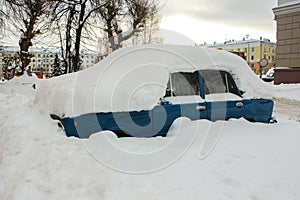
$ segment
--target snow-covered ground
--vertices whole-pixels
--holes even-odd
[[[275,107],[275,117],[278,113],[278,124],[270,124],[250,123],[242,119],[236,119],[224,122],[210,122],[206,120],[192,121],[182,118],[174,122],[168,137],[143,139],[131,138],[116,138],[113,133],[107,132],[94,135],[89,139],[83,140],[65,137],[63,132],[49,116],[46,106],[35,101],[37,90],[33,89],[31,83],[35,83],[38,89],[41,82],[45,82],[34,78],[22,77],[0,85],[0,199],[107,199],[111,200],[120,199],[209,199],[290,199],[300,199],[300,157],[297,153],[300,149],[300,125],[298,116],[289,117],[291,108],[300,108],[300,85],[283,85],[274,87],[274,98],[280,99],[281,104],[279,110]],[[293,102],[292,106],[283,102]],[[42,98],[53,98],[48,95]]]

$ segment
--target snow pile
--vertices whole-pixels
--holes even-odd
[[[78,73],[72,73],[74,74],[69,74],[49,79],[43,81],[37,91],[36,98],[34,99],[34,103],[40,108],[42,112],[47,113],[55,113],[61,115],[59,116],[63,116],[65,112],[72,113],[72,104],[73,96],[72,96],[75,84],[76,77]]]
[[[32,104],[32,101],[35,97],[37,90],[33,88],[38,88],[42,81],[35,76],[30,76],[24,75],[21,77],[16,77],[13,79],[7,82],[0,84],[0,103],[1,107],[0,114],[3,118],[4,119],[0,121],[0,126],[1,128],[1,124],[5,122],[7,117],[11,112],[18,111],[18,109],[22,108],[23,105],[27,105]]]
[[[121,199],[224,199],[299,199],[300,177],[300,159],[298,155],[300,144],[300,124],[294,121],[278,119],[279,124],[270,124],[250,123],[242,119],[226,121],[211,122],[206,120],[191,121],[186,118],[177,119],[173,124],[166,138],[124,138],[118,139],[112,132],[102,132],[84,140],[64,137],[62,130],[58,128],[56,122],[50,119],[49,110],[66,110],[72,107],[72,96],[76,78],[85,71],[48,80],[39,81],[33,78],[21,77],[0,85],[0,199],[112,199],[116,200]],[[298,85],[293,86],[279,86],[288,93],[282,95],[292,96]],[[38,93],[31,87],[32,83],[36,83],[39,89]],[[90,88],[86,88],[86,92],[91,92]],[[31,83],[26,86],[21,83]],[[53,102],[59,103],[53,107]]]
[[[227,122],[218,122],[214,123],[204,120],[192,122],[186,119],[179,119],[173,124],[169,137],[144,139],[132,138],[117,139],[112,133],[107,132],[94,135],[88,140],[81,140],[60,135],[55,123],[46,116],[31,107],[26,107],[12,113],[1,128],[0,147],[0,199],[131,199],[226,199],[299,199],[299,175],[300,160],[299,156],[294,156],[299,152],[300,130],[299,123],[289,121],[273,125],[249,123],[243,120],[234,120]],[[153,168],[151,173],[134,174],[121,172],[121,170],[140,169],[148,167],[143,160],[132,162],[133,158],[139,160],[138,155],[151,155],[157,153],[155,159],[147,160],[162,168]],[[125,157],[110,149],[114,146],[126,153],[133,152],[133,157]],[[181,139],[175,141],[176,136]]]
[[[246,91],[245,96],[247,98],[258,97],[256,98],[267,97],[272,98],[273,87],[260,81],[254,74],[243,59],[233,54],[223,51],[198,47],[169,45],[147,45],[122,49],[112,54],[102,61],[89,69],[68,76],[51,79],[42,85],[37,96],[36,103],[48,105],[48,112],[71,117],[77,116],[88,113],[101,112],[136,111],[151,109],[158,104],[160,98],[164,96],[169,73],[181,71],[186,72],[191,72],[202,69],[217,69],[226,70],[232,73],[235,78],[240,89]]]
[[[283,98],[287,99],[300,101],[300,84],[281,84],[283,85],[275,86],[275,92],[273,96],[276,98]]]

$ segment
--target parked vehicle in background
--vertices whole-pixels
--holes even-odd
[[[274,81],[274,68],[270,68],[266,74],[264,75],[262,75],[262,80],[266,82],[270,82]]]

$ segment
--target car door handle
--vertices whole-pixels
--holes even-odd
[[[237,102],[236,105],[236,107],[240,108],[244,106],[245,105],[241,102]]]
[[[206,107],[204,106],[198,106],[197,105],[196,110],[201,111],[207,110],[206,109]]]

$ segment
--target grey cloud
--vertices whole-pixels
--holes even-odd
[[[244,27],[256,28],[269,28],[265,26],[272,26],[273,16],[272,8],[276,6],[276,0],[211,0],[168,0],[164,8],[164,15],[171,15],[181,13],[196,19],[211,22]]]

